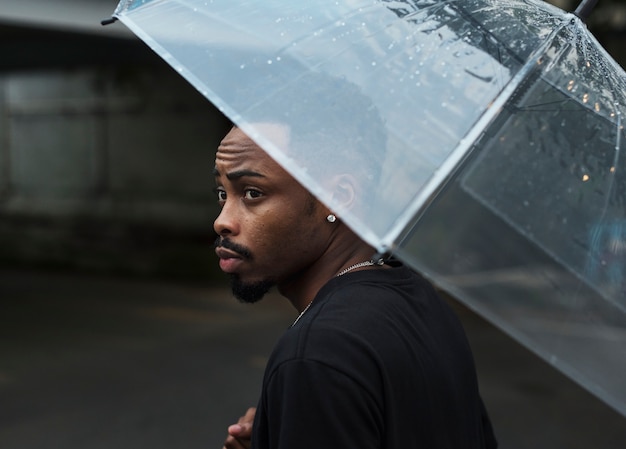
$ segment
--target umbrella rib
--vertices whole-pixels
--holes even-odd
[[[500,109],[504,108],[508,100],[516,95],[518,89],[534,69],[538,58],[551,44],[554,38],[566,25],[568,21],[564,21],[553,30],[548,38],[536,49],[495,99],[492,104],[473,125],[462,140],[462,144],[456,147],[448,156],[436,172],[426,183],[410,205],[406,208],[402,216],[396,221],[397,225],[388,232],[388,240],[383,244],[391,248],[397,245],[409,235],[416,222],[414,218],[420,216],[451,177],[464,159],[468,157],[474,144],[480,137],[490,122],[496,118]]]
[[[485,28],[475,17],[459,4],[453,5],[460,15],[462,15],[466,20],[474,25],[474,27],[485,35],[490,37],[493,43],[498,44],[496,45],[498,56],[498,61],[502,63],[501,50],[502,48],[512,57],[519,63],[523,65],[524,61],[519,55],[514,52],[503,42],[499,39],[490,31]]]
[[[551,110],[556,111],[563,110],[561,106],[569,103],[573,103],[578,105],[579,103],[570,98],[568,99],[542,103],[538,103],[522,107],[515,107],[516,110],[521,111],[535,111],[539,112],[544,111],[549,111]],[[545,108],[542,106],[554,106],[554,108]],[[584,112],[584,109],[581,109],[580,112]]]

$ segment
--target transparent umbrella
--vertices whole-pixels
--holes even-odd
[[[433,281],[626,415],[626,214],[626,184],[622,120],[626,103],[626,75],[589,33],[580,17],[588,12],[587,2],[572,15],[539,0],[318,0],[304,3],[290,0],[239,1],[223,0],[122,0],[114,14],[195,87],[380,253],[392,253],[430,277]],[[355,202],[347,203],[339,192],[327,188],[329,177],[348,175],[360,181]],[[284,126],[289,130],[288,142],[269,124]]]

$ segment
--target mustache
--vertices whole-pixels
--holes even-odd
[[[214,248],[218,248],[221,247],[232,251],[236,253],[246,259],[251,259],[252,257],[251,252],[247,248],[243,246],[233,242],[227,238],[219,237],[214,241]]]

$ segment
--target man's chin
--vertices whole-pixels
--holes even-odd
[[[255,303],[261,300],[269,291],[274,285],[274,281],[266,280],[247,282],[241,280],[238,275],[231,275],[231,287],[233,295],[242,303]]]

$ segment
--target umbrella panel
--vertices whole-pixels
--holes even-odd
[[[309,6],[277,0],[239,5],[229,1],[157,0],[141,2],[126,1],[118,9],[118,17],[264,148],[314,194],[337,212],[348,225],[379,250],[393,248],[397,235],[449,170],[464,151],[456,147],[545,35],[546,19],[531,26],[515,18],[521,5],[506,1],[507,8],[493,17],[487,12],[494,7],[491,1],[438,2],[428,1],[382,2],[358,0],[347,2],[321,1]],[[358,128],[372,133],[372,108],[377,112],[387,144],[366,146],[382,138],[362,138],[358,149],[363,159],[377,160],[385,149],[378,176],[360,176],[360,197],[367,198],[367,207],[347,208],[335,199],[320,174],[326,173],[330,161],[337,170],[353,170],[355,161],[318,156],[316,160],[309,156],[317,151],[312,145],[297,146],[294,142],[323,140],[332,127],[320,123],[325,117],[349,117],[355,122],[366,123]],[[269,119],[293,124],[298,119],[302,124],[316,117],[309,130],[301,128],[303,137],[294,137],[288,150],[256,124]],[[332,156],[347,152],[345,146],[326,138],[324,146]],[[371,106],[364,107],[355,90],[367,98]],[[496,35],[508,29],[510,35],[504,40]],[[539,9],[534,7],[531,17],[539,21]],[[487,19],[493,32],[479,23]],[[325,89],[314,88],[323,82]],[[333,83],[321,79],[339,80]]]
[[[402,256],[465,302],[603,399],[626,416],[626,386],[622,375],[626,370],[626,164],[622,156],[625,139],[621,118],[624,101],[623,77],[588,48],[589,40],[580,40],[574,26],[556,36],[553,44],[475,144],[469,156],[423,214],[401,246]],[[590,62],[602,75],[589,74]],[[553,65],[558,58],[566,58],[567,64]]]

